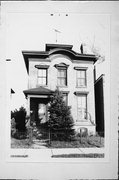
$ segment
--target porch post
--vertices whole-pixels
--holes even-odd
[[[28,95],[27,100],[27,115],[30,116],[30,97]]]
[[[27,99],[27,114],[29,117],[27,124],[28,137],[29,137],[28,141],[30,145],[32,143],[33,135],[33,130],[31,124],[31,119],[30,106],[30,96],[28,96]]]

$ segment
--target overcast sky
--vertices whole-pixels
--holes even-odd
[[[72,13],[53,13],[53,15],[50,13],[40,13],[36,12],[32,13],[26,13],[9,13],[7,16],[6,40],[7,44],[6,58],[11,59],[11,62],[7,62],[7,67],[8,79],[9,83],[15,92],[12,99],[12,109],[17,108],[26,103],[23,92],[23,90],[27,89],[28,77],[25,66],[24,61],[22,54],[22,50],[34,50],[41,51],[45,50],[45,43],[56,43],[56,34],[54,30],[55,28],[61,32],[57,34],[57,43],[62,44],[69,44],[73,45],[73,51],[80,52],[80,43],[86,43],[88,47],[88,53],[91,53],[91,48],[93,45],[97,48],[102,55],[106,55],[109,49],[109,44],[110,20],[108,15],[100,15],[102,14],[97,15]],[[98,76],[105,71],[104,64],[102,67],[97,69]]]

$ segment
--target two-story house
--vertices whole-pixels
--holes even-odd
[[[77,131],[82,127],[86,127],[89,133],[95,133],[95,107],[94,84],[94,64],[97,60],[95,55],[87,54],[83,54],[82,48],[80,53],[75,52],[72,50],[73,46],[72,45],[54,44],[46,44],[46,48],[45,51],[22,51],[25,62],[26,68],[29,76],[28,89],[23,92],[27,98],[28,104],[28,115],[32,110],[34,120],[37,121],[41,120],[42,123],[48,121],[48,111],[47,111],[49,103],[49,99],[56,87],[58,87],[60,91],[62,91],[64,98],[64,100],[68,106],[71,106],[71,110],[72,116],[74,120],[74,127]]]

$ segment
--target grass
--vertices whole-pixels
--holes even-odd
[[[28,139],[24,139],[20,140],[13,138],[11,138],[11,148],[30,148],[31,146],[31,145],[28,141]]]
[[[104,147],[104,138],[101,137],[101,138],[98,136],[91,136],[87,138],[86,137],[82,137],[80,140],[80,137],[73,141],[65,142],[67,141],[51,141],[50,147],[53,148],[85,148],[96,147],[100,147],[98,148]]]
[[[45,147],[54,148],[84,148],[97,147],[101,148],[99,147],[104,147],[104,138],[100,138],[99,136],[91,136],[87,138],[86,137],[82,137],[81,140],[79,136],[76,140],[71,141],[67,142],[69,141],[57,141],[55,140],[51,141],[50,147],[49,145],[48,147],[48,142]],[[11,141],[11,148],[33,148],[33,143],[35,142],[29,143],[28,139],[23,139],[19,140],[19,139],[12,138]],[[39,147],[40,148],[41,148],[40,144]]]

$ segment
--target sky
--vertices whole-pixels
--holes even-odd
[[[6,35],[6,59],[11,59],[11,62],[6,62],[7,70],[7,75],[8,83],[15,92],[12,97],[11,109],[19,108],[21,105],[26,106],[26,100],[24,95],[23,90],[27,89],[28,81],[28,75],[25,66],[24,60],[22,54],[22,50],[30,50],[41,51],[45,50],[45,43],[56,43],[56,33],[54,29],[56,29],[61,32],[57,34],[57,43],[62,44],[69,44],[73,45],[73,50],[80,53],[80,47],[81,43],[85,43],[87,48],[87,53],[92,53],[92,45],[98,50],[100,54],[105,56],[109,49],[109,36],[110,28],[109,30],[110,23],[108,15],[104,15],[98,14],[97,15],[91,14],[65,13],[66,12],[60,13],[41,13],[35,12],[29,13],[15,12],[7,14]],[[97,64],[97,78],[100,74],[105,72],[105,67],[103,63]]]

